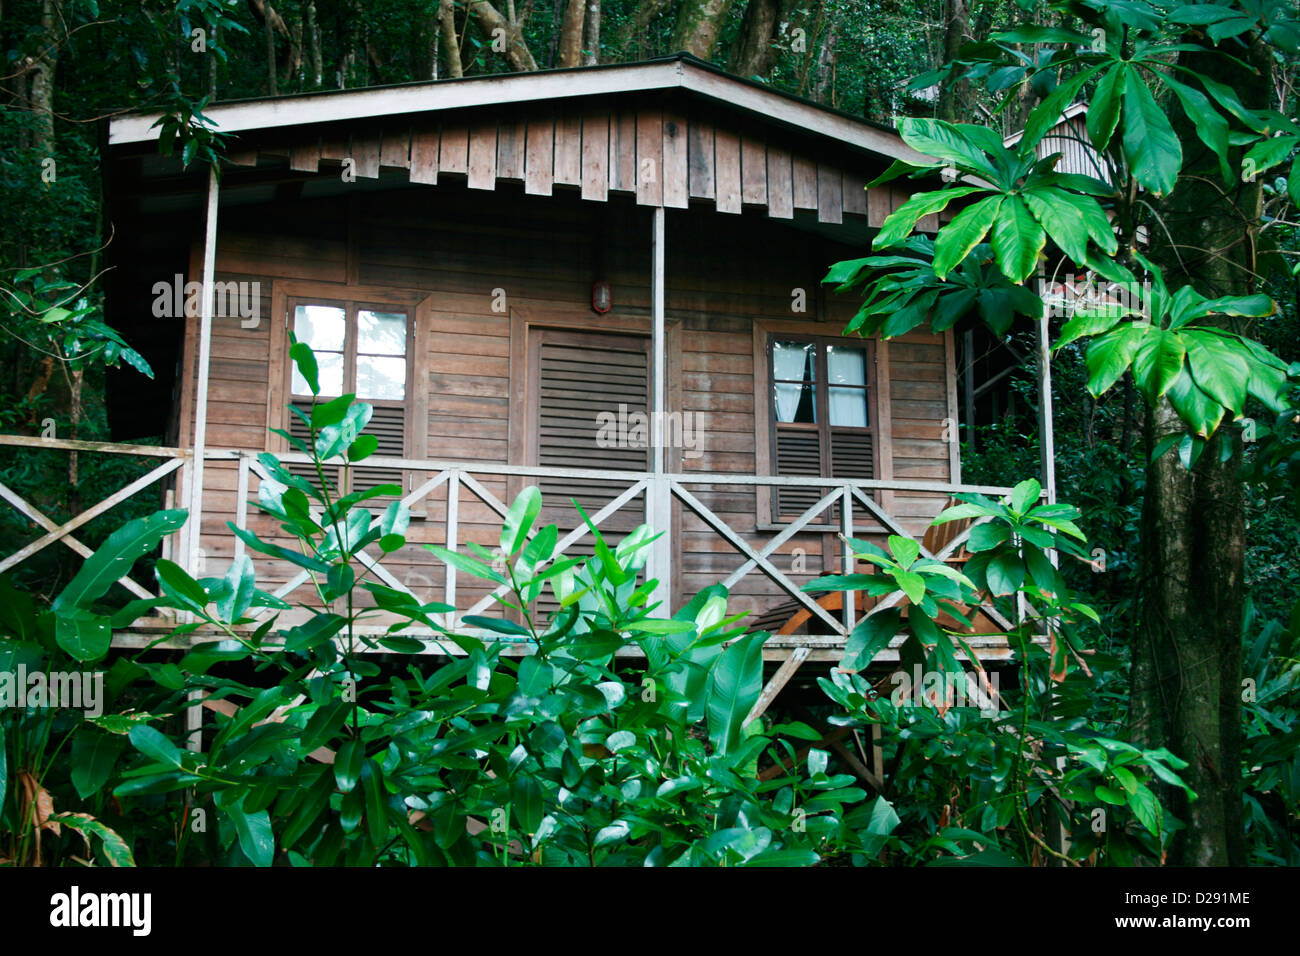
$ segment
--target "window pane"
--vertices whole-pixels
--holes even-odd
[[[793,422],[816,423],[814,390],[811,384],[802,385],[777,382],[774,386],[774,400],[778,422]]]
[[[832,386],[829,391],[829,416],[831,426],[866,427],[868,423],[866,393],[864,389]]]
[[[406,359],[401,357],[381,357],[360,355],[357,359],[357,396],[362,399],[401,400],[405,398]]]
[[[792,342],[774,342],[773,349],[774,405],[778,422],[815,422],[815,395],[812,383],[815,376],[815,347],[812,343]],[[801,382],[805,384],[791,384]]]
[[[815,377],[815,347],[812,343],[792,342],[775,342],[773,349],[773,378],[777,380],[787,380],[812,382]]]
[[[853,385],[865,385],[865,354],[862,349],[842,346],[829,346],[827,350],[828,376],[830,384]]]
[[[405,313],[380,312],[361,309],[358,313],[358,353],[400,356],[406,354],[407,321]]]
[[[331,306],[311,305],[298,305],[295,311],[294,332],[298,339],[306,343],[315,351],[323,350],[340,352],[344,349],[345,327],[345,313],[343,309]]]
[[[318,367],[318,379],[321,396],[338,396],[342,394],[343,382],[343,363],[341,353],[317,352],[315,356]],[[305,379],[301,375],[295,362],[292,374],[292,392],[296,395],[311,395],[310,389]]]

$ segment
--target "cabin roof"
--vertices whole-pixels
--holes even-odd
[[[418,82],[347,90],[234,100],[213,105],[205,113],[221,132],[238,133],[353,120],[378,119],[413,113],[560,101],[573,98],[681,90],[774,125],[789,127],[889,158],[921,162],[925,158],[904,144],[894,129],[728,73],[686,52],[641,62]],[[108,125],[108,145],[115,146],[156,141],[159,135],[157,111],[137,110],[113,118]]]

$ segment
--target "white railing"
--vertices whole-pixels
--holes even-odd
[[[843,600],[839,618],[823,607],[771,560],[779,548],[800,533],[823,533],[827,521],[806,532],[818,517],[839,506],[838,530],[845,539],[884,532],[917,539],[872,496],[878,492],[936,494],[979,493],[995,497],[1010,494],[1011,488],[927,481],[855,480],[798,476],[760,476],[693,472],[667,474],[375,457],[365,459],[364,467],[399,469],[424,477],[402,500],[415,506],[446,485],[446,503],[440,543],[455,551],[462,546],[460,520],[462,494],[478,500],[504,519],[509,506],[484,485],[485,480],[506,478],[597,481],[612,484],[611,500],[589,517],[597,527],[641,496],[643,512],[635,516],[661,532],[673,497],[734,549],[740,563],[720,581],[729,589],[754,572],[765,574],[784,597],[809,613],[826,634],[811,643],[839,643],[855,627],[855,601]],[[92,552],[71,533],[91,519],[178,471],[182,489],[192,473],[192,453],[186,449],[0,435],[0,445],[163,458],[159,465],[70,520],[59,524],[0,482],[0,496],[47,533],[0,560],[0,573],[59,541],[85,557]],[[700,485],[760,489],[812,489],[822,492],[820,499],[796,518],[771,532],[738,531],[701,501]],[[237,463],[235,526],[248,530],[248,502],[252,481],[271,478],[253,452],[225,449],[205,449],[204,461]],[[667,588],[668,572],[680,556],[671,553],[671,537],[665,533],[655,545],[659,550],[649,563],[651,575],[663,581],[661,597],[671,601]],[[413,594],[408,584],[386,568],[381,557],[362,552],[357,557],[383,584]],[[457,569],[446,565],[441,601],[459,608]],[[958,552],[970,534],[969,526],[934,554],[921,545],[922,556],[943,560]],[[558,557],[590,533],[584,524],[562,535],[553,554]],[[453,617],[481,614],[507,589],[502,585]],[[300,570],[274,592],[284,598],[311,579],[308,571]],[[187,540],[164,542],[164,555],[191,554]],[[125,575],[119,581],[140,598],[151,593]],[[309,462],[308,456],[293,452],[276,454],[286,464]],[[896,594],[874,605],[871,614],[896,604],[902,597]],[[1005,629],[1011,625],[989,607],[980,610]],[[852,567],[853,557],[846,541],[843,545],[843,568]],[[757,548],[745,538],[758,534],[771,535]],[[233,535],[235,556],[245,553],[245,543]],[[177,534],[193,533],[193,520]],[[444,650],[434,638],[430,651]],[[189,501],[188,494],[180,494],[176,501]],[[456,620],[440,622],[456,627]]]

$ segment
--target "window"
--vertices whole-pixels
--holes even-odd
[[[770,403],[772,454],[775,475],[800,475],[843,478],[875,478],[873,409],[869,373],[871,366],[869,345],[840,340],[775,334],[769,340]],[[780,488],[773,497],[773,521],[787,521],[797,517],[830,489]],[[814,520],[815,525],[828,525],[839,519],[825,511]]]
[[[417,457],[408,445],[411,369],[410,364],[411,314],[408,308],[362,302],[295,299],[289,301],[290,325],[296,337],[314,349],[319,371],[320,398],[325,399],[351,392],[374,408],[372,417],[364,432],[375,436],[379,442],[375,455],[386,457]],[[326,477],[344,493],[390,483],[407,486],[402,470],[361,466],[351,469],[351,488],[342,489],[343,467],[337,465]],[[312,403],[311,391],[295,365],[291,363],[290,402],[308,414]],[[288,413],[288,432],[305,441],[310,432],[299,416]],[[307,466],[291,466],[293,472],[315,480],[314,470]]]

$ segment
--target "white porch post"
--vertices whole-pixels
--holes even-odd
[[[201,530],[208,388],[210,361],[211,331],[214,307],[215,260],[219,185],[216,165],[209,167],[207,194],[199,339],[197,347],[195,415],[189,485],[189,504],[186,568],[193,578],[201,575]],[[186,715],[186,726],[189,731],[188,750],[199,750],[201,745],[202,706],[191,706]],[[189,695],[192,701],[201,696],[196,692]]]
[[[665,276],[665,210],[661,204],[653,208],[651,247],[652,251],[652,392],[651,401],[651,468],[653,476],[647,488],[647,521],[661,537],[652,544],[647,563],[647,575],[660,581],[654,598],[661,603],[660,614],[671,614],[671,571],[672,567],[671,492],[667,476],[666,419]]]
[[[1048,504],[1054,504],[1057,500],[1054,436],[1052,386],[1050,363],[1048,311],[1045,306],[1039,321],[1037,333],[1038,357],[1039,422],[1042,481]]]

